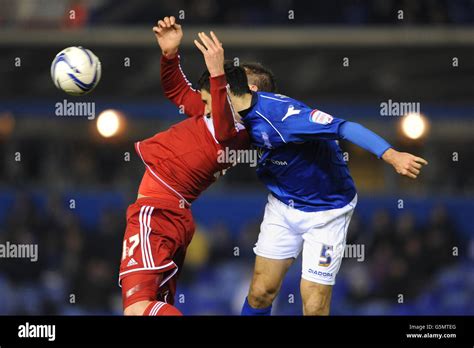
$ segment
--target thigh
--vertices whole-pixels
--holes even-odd
[[[135,213],[130,216],[127,221],[127,225],[123,241],[122,257],[120,267],[120,280],[129,275],[136,272],[145,273],[161,273],[166,272],[177,267],[173,260],[173,257],[178,245],[177,241],[165,236],[161,233],[160,218],[158,212],[159,210],[150,206],[143,206],[139,207],[134,207]]]
[[[281,204],[275,204],[274,198],[270,197],[265,209],[264,217],[260,227],[260,231],[256,245],[254,249],[255,254],[263,258],[275,260],[282,260],[286,259],[297,258],[303,246],[303,239],[301,234],[291,229],[287,222],[285,214],[288,213]]]
[[[158,208],[153,206],[133,204],[131,207],[132,212],[128,214],[126,230],[124,235],[122,255],[120,270],[120,279],[132,273],[138,272],[163,273],[181,266],[183,262],[186,248],[194,231],[194,226],[191,219],[187,219],[187,215],[183,213],[180,215],[166,209]]]
[[[163,275],[159,273],[156,274],[148,273],[135,272],[121,279],[122,295],[123,310],[139,302],[149,302],[157,300],[160,292],[160,285]]]
[[[127,220],[127,225],[124,237],[122,258],[120,266],[119,283],[122,287],[122,291],[124,307],[129,306],[139,301],[153,301],[158,300],[173,304],[176,287],[176,276],[183,263],[188,242],[183,233],[183,224],[189,231],[189,236],[193,231],[193,224],[177,221],[180,216],[173,219],[167,217],[167,211],[152,206],[133,204],[130,209]]]
[[[302,278],[308,281],[325,285],[333,285],[341,264],[346,244],[346,238],[348,226],[353,212],[353,208],[336,217],[331,212],[331,220],[320,225],[320,222],[308,231],[303,234],[304,241],[303,246],[302,271]],[[320,215],[319,219],[324,221],[324,216]]]

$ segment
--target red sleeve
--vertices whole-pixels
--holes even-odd
[[[163,56],[161,58],[161,82],[164,93],[167,98],[179,107],[184,107],[184,113],[190,117],[203,116],[205,107],[204,103],[202,102],[200,93],[191,87],[191,83],[187,79],[182,70],[180,64],[180,59],[178,55],[173,58],[169,59]]]
[[[212,116],[216,140],[219,142],[224,142],[236,136],[238,132],[234,117],[234,111],[228,94],[227,85],[227,81],[225,75],[222,75],[210,78],[210,90],[212,101]]]

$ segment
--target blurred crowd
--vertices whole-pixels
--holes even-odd
[[[265,0],[261,1],[241,0],[224,1],[214,0],[202,0],[198,1],[186,0],[163,1],[145,0],[128,1],[119,0],[0,0],[2,11],[0,15],[0,25],[82,27],[88,25],[151,25],[157,18],[172,14],[191,24],[206,24],[210,23],[252,25],[286,25],[292,20],[300,25],[309,24],[331,25],[392,24],[399,23],[399,10],[403,10],[403,24],[472,24],[474,20],[474,3],[469,0],[420,0],[416,1],[404,0],[343,0],[321,1],[285,0]],[[72,21],[70,10],[74,10],[74,17]]]
[[[97,141],[83,138],[65,140],[60,138],[30,136],[19,138],[10,138],[3,142],[0,133],[0,187],[21,189],[39,187],[56,192],[78,189],[92,189],[113,190],[117,188],[133,196],[136,192],[138,184],[144,171],[143,165],[133,148],[133,140],[122,138],[112,142]],[[472,142],[457,142],[453,139],[450,143],[432,141],[428,149],[430,153],[424,153],[424,149],[399,146],[394,140],[393,145],[400,150],[418,154],[429,159],[430,164],[423,176],[419,178],[416,185],[409,185],[393,172],[389,166],[357,147],[345,142],[342,143],[342,148],[350,154],[349,166],[358,186],[359,191],[393,194],[397,192],[407,192],[417,189],[411,193],[454,194],[468,196],[474,192],[474,179],[470,171],[471,162],[464,159],[471,158],[474,154],[474,146],[470,146]],[[245,164],[235,167],[219,180],[219,185],[223,188],[232,188],[255,189],[262,188],[254,169]],[[168,127],[155,121],[153,125],[155,129],[143,138]],[[458,151],[461,159],[457,161],[451,160],[453,150]]]
[[[0,313],[5,314],[53,314],[110,313],[116,305],[117,287],[117,267],[121,253],[121,234],[124,229],[124,218],[119,211],[103,213],[99,225],[92,230],[85,228],[61,196],[50,195],[44,207],[39,207],[31,195],[24,193],[18,193],[1,229],[0,238],[2,244],[8,242],[16,244],[38,244],[38,259],[35,263],[27,259],[7,258],[0,261],[0,287],[4,298],[0,302]]]
[[[5,258],[0,261],[0,314],[121,314],[121,299],[117,279],[125,221],[125,206],[120,209],[104,209],[98,224],[91,227],[83,223],[63,196],[50,194],[41,205],[33,194],[22,192],[16,194],[0,230],[0,243],[37,244],[39,249],[37,263],[26,259]],[[373,212],[370,221],[361,221],[356,212],[349,230],[348,243],[363,245],[363,255],[346,255],[334,289],[333,314],[474,314],[472,269],[467,250],[474,240],[466,240],[458,232],[444,206],[437,206],[432,210],[428,223],[418,224],[412,211],[393,216],[383,210]],[[180,278],[178,290],[178,306],[186,314],[237,314],[248,287],[254,259],[252,248],[259,232],[259,221],[248,220],[237,234],[230,233],[228,224],[219,224],[204,228],[200,221]],[[301,315],[299,289],[300,265],[292,266],[275,305],[275,314]]]
[[[460,248],[464,250],[467,244],[456,232],[456,228],[450,219],[446,209],[442,206],[436,206],[432,211],[428,223],[423,225],[417,225],[414,213],[409,211],[402,213],[396,218],[391,217],[387,211],[383,210],[375,211],[368,229],[357,217],[351,222],[348,243],[364,245],[367,251],[367,265],[359,265],[353,262],[348,262],[345,272],[353,281],[349,294],[352,300],[357,301],[371,299],[394,299],[399,294],[403,294],[409,298],[413,298],[422,291],[427,291],[433,279],[439,271],[456,263]]]
[[[6,142],[0,142],[2,153],[0,157],[1,181],[4,187],[21,189],[39,187],[53,191],[61,191],[73,189],[86,189],[90,188],[111,189],[119,187],[124,191],[131,190],[136,191],[138,183],[144,170],[143,165],[134,151],[133,142],[122,142],[106,144],[85,139],[70,139],[66,141],[43,136],[39,137],[28,137],[20,139],[10,139]]]

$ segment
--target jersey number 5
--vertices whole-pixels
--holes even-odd
[[[322,243],[321,255],[320,253],[319,262],[319,266],[326,267],[328,267],[330,264],[332,260],[332,255],[333,247],[329,245],[323,244]]]

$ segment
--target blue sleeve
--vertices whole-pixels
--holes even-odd
[[[268,110],[269,119],[262,114],[261,115],[277,133],[271,139],[273,144],[277,143],[281,144],[293,142],[302,142],[314,140],[335,140],[342,139],[347,140],[357,145],[374,154],[380,158],[387,149],[391,148],[391,145],[378,135],[357,123],[347,121],[343,119],[337,118],[318,109],[313,109],[302,103],[289,97],[284,105],[277,103],[270,103]]]
[[[357,145],[374,154],[380,158],[387,149],[391,148],[391,145],[382,138],[373,132],[359,124],[334,117],[322,111],[315,109],[311,109],[304,105],[295,104],[295,106],[290,105],[284,116],[276,122],[275,126],[284,142],[302,142],[314,139],[329,140],[335,140],[342,139],[347,140]]]
[[[379,158],[383,155],[385,151],[392,147],[390,144],[382,138],[373,132],[368,129],[357,123],[346,121],[341,126],[339,130],[340,138],[347,140],[357,145],[374,154]]]

